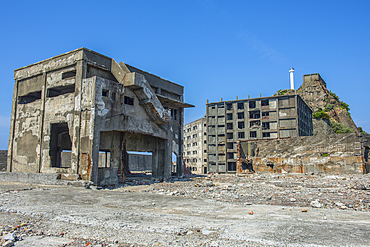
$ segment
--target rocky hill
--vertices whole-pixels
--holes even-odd
[[[333,132],[338,133],[347,133],[360,132],[351,117],[349,111],[350,110],[349,105],[340,100],[336,94],[327,89],[325,82],[318,73],[305,75],[303,77],[303,85],[297,90],[278,90],[277,95],[298,93],[309,105],[313,110],[313,116],[314,134],[329,134]]]

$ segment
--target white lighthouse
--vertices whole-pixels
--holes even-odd
[[[289,69],[290,77],[290,89],[294,89],[294,69],[292,66],[290,70]]]

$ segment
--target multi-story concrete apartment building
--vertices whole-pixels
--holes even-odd
[[[299,95],[286,95],[248,99],[215,102],[206,104],[207,146],[207,172],[230,173],[236,173],[237,151],[237,142],[240,140],[245,140],[272,139],[299,136],[310,136],[313,134],[312,117],[312,110]]]
[[[186,167],[189,167],[192,173],[199,174],[207,173],[207,155],[206,151],[207,147],[206,140],[206,118],[202,118],[188,124],[184,126],[183,134],[184,138],[183,143],[184,147],[183,157]]]

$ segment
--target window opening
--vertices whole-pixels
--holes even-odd
[[[109,168],[110,166],[110,151],[108,150],[100,150],[99,153],[98,167],[101,168]]]
[[[76,75],[76,70],[72,71],[62,73],[62,79],[66,79],[69,78],[77,76]]]
[[[238,132],[238,138],[242,138],[241,139],[245,138],[245,133],[243,132]]]
[[[228,162],[228,171],[236,171],[236,162]]]
[[[270,133],[263,133],[263,137],[270,137]]]
[[[252,138],[256,138],[257,136],[257,132],[255,131],[251,131],[250,134],[251,139]]]
[[[270,128],[270,122],[262,122],[262,129],[265,130],[269,130]]]
[[[102,92],[102,96],[107,97],[109,97],[109,90],[103,89]]]
[[[245,127],[245,123],[243,122],[238,122],[238,129],[244,129]]]
[[[237,106],[238,110],[240,110],[244,109],[244,103],[238,103]]]
[[[49,153],[51,160],[51,167],[67,168],[71,167],[71,152],[72,144],[69,132],[68,123],[58,123],[56,124],[51,124],[50,139],[50,148]]]
[[[177,120],[177,109],[171,109],[171,116],[173,120]]]
[[[124,96],[124,104],[130,105],[134,105],[134,98],[128,97],[129,96]]]
[[[261,100],[261,106],[268,106],[269,104],[269,100],[264,99],[266,100]]]
[[[254,101],[249,101],[249,108],[256,108],[256,102]]]
[[[249,118],[252,119],[259,119],[260,117],[260,111],[252,111],[248,114],[250,115]]]
[[[47,91],[47,97],[55,97],[57,96],[75,92],[75,84],[71,84],[73,85],[61,86],[62,87],[49,88]]]
[[[28,94],[23,96],[19,96],[18,99],[18,103],[21,104],[25,104],[33,102],[37,100],[41,99],[41,91],[36,91],[38,92],[32,92]]]
[[[244,119],[244,112],[240,112],[242,113],[238,113],[238,119]]]

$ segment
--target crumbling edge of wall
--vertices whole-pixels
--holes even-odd
[[[93,183],[89,181],[72,181],[59,179],[57,178],[61,175],[57,174],[43,173],[26,173],[6,172],[0,172],[0,182],[4,182],[25,183],[31,184],[52,185],[72,186],[75,187],[87,187]]]

